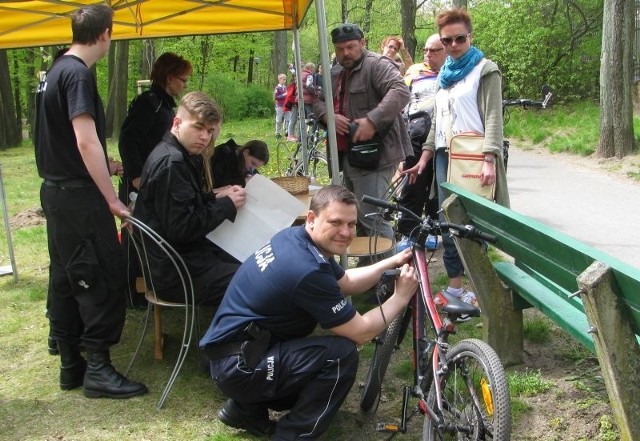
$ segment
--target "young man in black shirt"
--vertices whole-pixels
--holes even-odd
[[[123,295],[124,267],[114,216],[122,217],[130,213],[117,196],[109,176],[122,169],[120,164],[107,158],[104,109],[97,90],[96,81],[89,68],[108,53],[111,40],[113,10],[104,4],[77,9],[72,15],[73,40],[68,52],[56,60],[40,85],[35,146],[38,171],[42,178],[41,201],[46,218],[50,261],[50,275],[48,295],[48,308],[52,337],[57,341],[61,358],[60,387],[66,391],[83,386],[85,397],[127,398],[147,393],[145,384],[130,381],[115,370],[110,361],[109,350],[120,338],[125,318],[125,300]],[[80,353],[86,350],[87,360]]]

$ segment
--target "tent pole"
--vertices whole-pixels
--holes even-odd
[[[302,147],[302,157],[303,175],[307,175],[308,150],[307,149],[307,136],[305,114],[304,106],[303,87],[301,74],[303,69],[300,50],[300,34],[298,26],[294,26],[293,29],[294,49],[294,53],[296,73],[296,79],[298,100],[298,104],[297,108],[298,112],[298,126],[300,134],[300,140]]]
[[[320,48],[321,62],[323,70],[323,92],[325,101],[327,129],[327,138],[329,149],[329,154],[330,160],[329,165],[331,169],[332,184],[338,185],[342,185],[339,173],[339,162],[335,126],[335,112],[333,102],[333,98],[331,78],[331,66],[329,57],[327,32],[326,15],[324,0],[315,0],[318,31],[318,37],[320,44]]]
[[[11,270],[0,267],[0,275],[3,275],[12,273],[14,277],[14,283],[18,283],[18,275],[12,241],[11,231],[9,223],[9,220],[6,203],[6,198],[4,188],[2,173],[2,166],[0,163],[0,199],[2,203],[3,211],[3,217],[6,233],[7,242],[9,250],[9,254],[11,263]]]

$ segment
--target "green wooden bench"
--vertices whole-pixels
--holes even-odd
[[[470,223],[498,238],[493,246],[505,256],[503,261],[491,263],[480,245],[469,241],[456,241],[469,278],[476,290],[483,313],[483,337],[496,351],[505,365],[522,363],[523,333],[522,309],[529,307],[537,308],[596,355],[600,364],[612,407],[620,428],[622,439],[640,439],[640,383],[640,270],[532,219],[449,184],[443,184],[450,195],[443,205],[446,219],[455,223]]]

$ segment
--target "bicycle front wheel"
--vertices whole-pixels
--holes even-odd
[[[426,414],[423,429],[423,440],[482,440],[509,441],[511,432],[511,408],[507,382],[503,367],[495,351],[485,342],[475,339],[465,339],[454,345],[448,353],[447,373],[441,377],[442,399],[442,412],[437,409],[435,382],[431,384],[426,403],[435,413],[443,418],[443,424],[437,425]]]
[[[386,330],[376,337],[375,342],[375,348],[363,388],[361,392],[360,405],[361,410],[367,412],[374,406],[381,392],[381,387],[392,353],[398,342],[398,338],[401,329],[404,313],[401,313],[391,322]]]

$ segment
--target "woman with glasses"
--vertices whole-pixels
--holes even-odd
[[[191,63],[179,55],[167,51],[155,60],[150,76],[152,86],[140,94],[129,105],[128,113],[121,127],[118,147],[124,171],[119,187],[119,199],[128,206],[135,199],[129,195],[138,193],[143,165],[153,149],[161,140],[163,136],[172,126],[174,117],[175,98],[180,96],[186,87],[188,79],[192,72]],[[133,251],[126,233],[124,233],[122,242],[128,263],[131,267],[127,271],[129,278],[128,299],[131,307],[146,307],[146,301],[143,296],[135,294],[135,280],[138,273],[137,266],[137,257],[132,255]]]
[[[476,132],[484,135],[484,142],[480,152],[484,155],[481,176],[481,182],[483,186],[495,184],[495,200],[502,205],[509,206],[509,197],[502,154],[503,128],[502,109],[501,74],[497,65],[484,57],[482,51],[472,45],[472,27],[470,15],[465,9],[455,8],[439,13],[437,18],[440,40],[447,54],[447,58],[439,73],[433,122],[433,126],[423,147],[429,158],[435,155],[435,170],[440,206],[445,198],[440,184],[447,181],[448,160],[448,147],[451,136],[464,132]],[[469,291],[465,291],[462,285],[463,265],[450,235],[443,234],[444,254],[443,259],[449,279],[449,284],[446,290],[469,303],[476,303],[475,295]]]
[[[398,36],[391,35],[385,38],[381,44],[381,51],[382,55],[387,57],[394,61],[399,67],[401,75],[404,75],[407,67],[412,65],[413,63],[411,56],[406,49],[404,45],[403,39]]]

